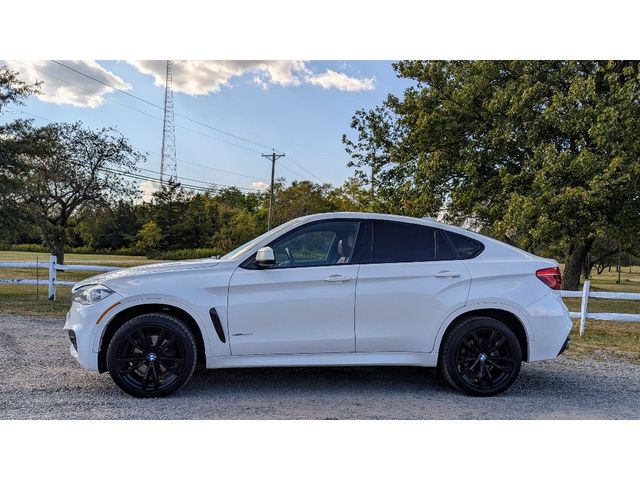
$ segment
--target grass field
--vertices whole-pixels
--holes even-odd
[[[635,362],[640,362],[640,324],[594,321],[590,320],[587,324],[586,335],[580,338],[577,332],[577,323],[572,332],[571,355],[587,354],[594,357],[615,355],[624,357]],[[54,302],[47,301],[47,286],[40,286],[38,290],[34,285],[14,285],[0,284],[0,313],[10,313],[26,315],[46,315],[64,317],[70,303],[70,287],[58,287],[57,292],[58,299]],[[591,285],[592,291],[611,291],[640,292],[640,265],[630,268],[623,268],[620,284],[616,284],[617,274],[613,271],[598,275],[594,272]],[[106,265],[127,267],[160,262],[144,257],[130,256],[69,254],[65,258],[66,263]],[[630,301],[591,299],[589,305],[589,312],[640,313],[640,301]],[[0,261],[20,261],[31,262],[37,259],[46,263],[49,257],[45,254],[0,251]],[[0,270],[0,278],[35,278],[36,269],[4,269]],[[76,281],[93,275],[93,272],[59,272],[58,279]],[[580,311],[580,299],[564,299],[570,311]],[[40,278],[47,278],[47,269],[39,269]]]
[[[640,323],[630,323],[608,322],[592,320],[587,321],[587,327],[584,337],[579,337],[577,326],[578,322],[576,319],[572,332],[571,345],[570,349],[573,354],[588,354],[595,357],[610,355],[622,356],[634,362],[640,362]],[[621,275],[621,283],[616,285],[617,275],[613,268],[611,272],[606,271],[600,275],[592,272],[591,291],[615,291],[640,293],[640,265],[632,267],[623,267]],[[588,312],[603,312],[640,314],[640,301],[632,301],[597,299],[589,299]],[[576,298],[565,299],[565,303],[571,311],[580,311],[580,299]]]
[[[46,315],[64,317],[70,305],[70,287],[57,286],[57,298],[56,302],[50,302],[47,297],[47,286],[0,284],[0,312],[27,315]],[[45,263],[45,269],[0,269],[0,278],[15,278],[36,279],[36,270],[41,279],[46,279],[48,275],[47,263],[50,255],[26,252],[0,251],[0,262],[31,262],[40,261]],[[87,254],[67,254],[64,262],[68,264],[99,265],[105,265],[123,267],[131,267],[145,264],[161,262],[157,260],[150,260],[145,257]],[[78,281],[101,272],[69,271],[71,272],[58,272],[58,280]]]

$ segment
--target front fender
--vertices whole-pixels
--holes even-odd
[[[121,313],[131,308],[144,305],[155,304],[164,305],[177,308],[184,311],[194,319],[200,330],[205,348],[205,355],[211,355],[216,349],[218,355],[223,354],[228,354],[228,344],[226,350],[220,347],[219,342],[214,345],[212,339],[217,337],[213,329],[213,324],[208,318],[208,311],[203,314],[199,309],[179,298],[165,295],[144,294],[139,296],[127,297],[120,301],[120,304],[110,310],[100,321],[93,333],[92,342],[92,348],[93,352],[98,353],[106,330],[111,321]],[[226,298],[215,303],[220,303],[220,308],[224,308],[225,319],[226,317]]]

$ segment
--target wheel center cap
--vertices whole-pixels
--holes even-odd
[[[487,360],[487,355],[485,353],[481,353],[478,358],[479,361],[483,362]]]
[[[156,360],[157,359],[157,355],[154,353],[149,353],[147,356],[147,360],[152,362]]]

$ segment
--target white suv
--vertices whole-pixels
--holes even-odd
[[[566,348],[572,323],[559,293],[560,275],[558,264],[481,235],[430,220],[368,213],[329,213],[298,218],[280,226],[234,250],[222,258],[158,264],[114,271],[85,280],[74,286],[72,304],[64,327],[70,337],[70,351],[86,369],[108,371],[117,385],[127,393],[144,398],[169,395],[187,382],[198,363],[210,368],[349,365],[413,365],[439,368],[450,384],[472,395],[492,395],[506,390],[517,377],[522,362],[555,358]]]

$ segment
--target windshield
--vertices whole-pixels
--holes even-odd
[[[277,234],[292,225],[301,221],[301,218],[296,218],[277,227],[269,231],[238,247],[220,258],[220,261],[232,261],[237,259],[253,249],[268,238]]]

